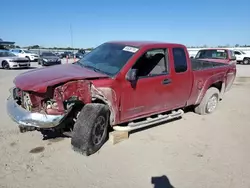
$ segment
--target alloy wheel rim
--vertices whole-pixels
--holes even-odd
[[[208,100],[207,107],[207,111],[210,113],[214,111],[217,105],[218,100],[216,95],[214,95]]]
[[[247,59],[243,61],[244,64],[248,64],[248,60]]]
[[[103,116],[99,116],[96,121],[94,125],[94,126],[92,134],[92,140],[94,144],[95,145],[99,145],[102,141],[104,137],[105,133],[106,122],[104,117]]]

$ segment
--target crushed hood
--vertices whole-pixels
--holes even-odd
[[[47,87],[73,80],[88,79],[103,78],[107,78],[108,76],[80,66],[76,64],[61,64],[63,65],[58,65],[50,67],[40,68],[34,70],[28,71],[17,76],[14,80],[14,84],[19,88],[22,90],[27,91],[32,91],[41,93],[45,93],[47,91]]]

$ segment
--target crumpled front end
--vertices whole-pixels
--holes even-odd
[[[23,127],[31,127],[41,129],[47,129],[54,128],[63,123],[64,119],[68,118],[71,114],[70,113],[75,106],[78,105],[82,106],[87,103],[91,103],[90,86],[89,81],[81,80],[76,81],[72,81],[52,87],[48,87],[46,93],[39,93],[32,91],[24,91],[16,87],[10,90],[11,94],[7,100],[7,111],[10,117],[16,122]]]
[[[20,125],[26,127],[33,127],[40,128],[44,129],[51,128],[58,126],[62,121],[65,118],[66,114],[60,115],[49,115],[45,113],[37,112],[32,112],[22,107],[13,97],[13,91],[12,89],[11,94],[7,100],[7,110],[8,114],[11,118],[14,121]]]

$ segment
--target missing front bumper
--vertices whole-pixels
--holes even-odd
[[[10,96],[7,100],[7,110],[8,114],[11,118],[14,121],[20,125],[24,127],[34,127],[42,129],[46,129],[53,128],[57,126],[62,122],[66,115],[48,115],[35,112],[33,113],[29,111],[26,110],[16,103],[12,96]]]

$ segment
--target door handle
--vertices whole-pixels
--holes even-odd
[[[164,79],[162,82],[163,85],[166,85],[171,83],[173,81],[170,79]]]

